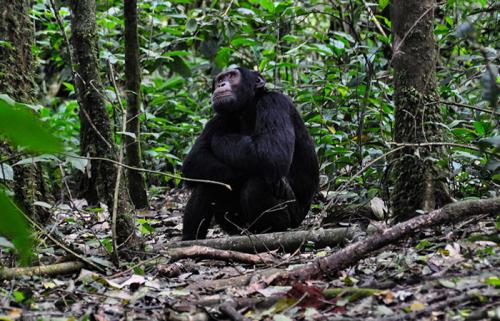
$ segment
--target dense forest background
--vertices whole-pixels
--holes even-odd
[[[500,122],[498,69],[500,36],[499,2],[486,0],[410,1],[306,1],[288,0],[212,1],[180,0],[176,1],[52,0],[18,1],[0,0],[0,133],[5,138],[0,146],[2,190],[0,203],[6,219],[0,225],[0,266],[15,267],[15,247],[25,263],[47,265],[59,262],[62,256],[81,259],[65,272],[86,268],[101,272],[118,273],[120,264],[136,260],[128,271],[143,275],[151,257],[183,255],[157,251],[180,240],[180,218],[188,194],[182,183],[181,164],[194,141],[213,114],[210,100],[213,77],[228,67],[243,66],[259,71],[266,79],[268,88],[291,96],[314,140],[321,167],[320,188],[306,223],[307,227],[343,227],[361,222],[361,230],[374,221],[392,226],[459,200],[495,199],[497,208],[500,188]],[[463,225],[462,239],[481,231],[489,236],[469,259],[481,258],[485,270],[498,272],[498,223],[493,216],[484,215]],[[7,306],[30,310],[33,302],[22,288],[11,285],[11,290],[1,290],[0,299]],[[431,241],[420,242],[415,250],[428,249],[457,256],[455,244],[450,247],[430,232],[420,234],[421,238],[431,237]],[[499,296],[486,291],[482,314],[489,312]],[[434,303],[421,298],[419,306],[406,306],[406,312],[425,311]],[[388,295],[372,282],[367,287],[376,292],[353,293],[360,297]],[[341,283],[349,288],[357,284],[356,276],[344,274]],[[486,210],[470,205],[471,214],[498,214],[498,209]],[[159,269],[168,276],[181,276],[169,266]],[[289,317],[277,310],[263,317]],[[10,270],[10,277],[34,273]],[[312,260],[314,256],[299,256],[301,264]],[[498,285],[498,273],[485,284]],[[455,309],[455,320],[469,316]],[[462,293],[461,302],[472,304],[467,295]],[[381,316],[391,314],[381,308],[374,315]],[[358,315],[370,315],[358,305]],[[156,298],[155,305],[163,305],[165,300]],[[334,313],[348,313],[343,306]],[[227,312],[231,320],[241,316]],[[55,298],[39,294],[48,302]],[[62,315],[71,310],[66,303]],[[169,285],[169,291],[180,285]]]

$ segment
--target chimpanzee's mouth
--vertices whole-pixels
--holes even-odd
[[[227,96],[232,96],[232,93],[229,91],[225,92],[223,92],[214,97],[215,99],[229,97]]]
[[[215,96],[212,101],[215,102],[220,103],[224,102],[228,102],[234,99],[232,93],[228,92],[230,93]]]

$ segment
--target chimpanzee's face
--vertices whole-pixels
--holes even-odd
[[[242,77],[241,72],[237,69],[230,69],[221,73],[215,77],[214,82],[213,88],[212,101],[213,107],[216,112],[235,112],[238,108],[238,94],[240,86],[242,81]]]
[[[249,106],[256,96],[256,92],[264,87],[265,81],[259,73],[245,68],[236,68],[226,70],[215,77],[212,90],[212,104],[215,111],[220,114],[237,113]]]

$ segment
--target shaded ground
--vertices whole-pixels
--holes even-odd
[[[441,320],[491,320],[500,317],[500,260],[498,229],[493,218],[483,216],[459,224],[426,231],[413,240],[402,242],[379,252],[338,274],[298,284],[268,285],[272,279],[253,279],[249,285],[237,287],[227,285],[215,289],[206,282],[238,276],[271,267],[285,268],[306,263],[319,256],[330,255],[336,248],[315,249],[312,243],[294,254],[274,252],[275,264],[254,266],[231,262],[184,259],[172,262],[161,253],[170,243],[180,239],[182,209],[187,197],[182,191],[176,191],[154,201],[158,210],[140,214],[138,222],[147,244],[146,255],[119,269],[114,268],[108,259],[105,249],[110,249],[109,228],[106,212],[83,211],[81,203],[75,202],[79,211],[71,211],[67,207],[56,211],[53,222],[46,230],[84,253],[108,272],[105,276],[86,269],[77,274],[52,277],[22,277],[15,280],[0,281],[0,320],[53,320],[80,319],[103,320],[136,319],[186,320]],[[66,260],[65,252],[39,234],[38,259],[41,264],[49,264]],[[12,260],[10,254],[3,252],[0,258],[5,266]],[[208,237],[224,237],[218,229],[212,229]],[[316,218],[308,218],[306,225],[311,226],[318,223]]]

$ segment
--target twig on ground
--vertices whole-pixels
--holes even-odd
[[[79,261],[71,261],[69,262],[65,262],[42,266],[27,267],[5,268],[0,269],[0,279],[10,279],[17,278],[23,276],[45,275],[49,276],[75,272],[79,270],[84,267],[84,263]]]
[[[162,254],[169,256],[173,261],[185,258],[212,259],[216,259],[226,261],[232,261],[250,264],[258,264],[273,263],[274,261],[273,257],[269,253],[251,254],[228,250],[223,250],[202,246],[195,245],[190,247],[176,248],[171,248],[166,250]]]

